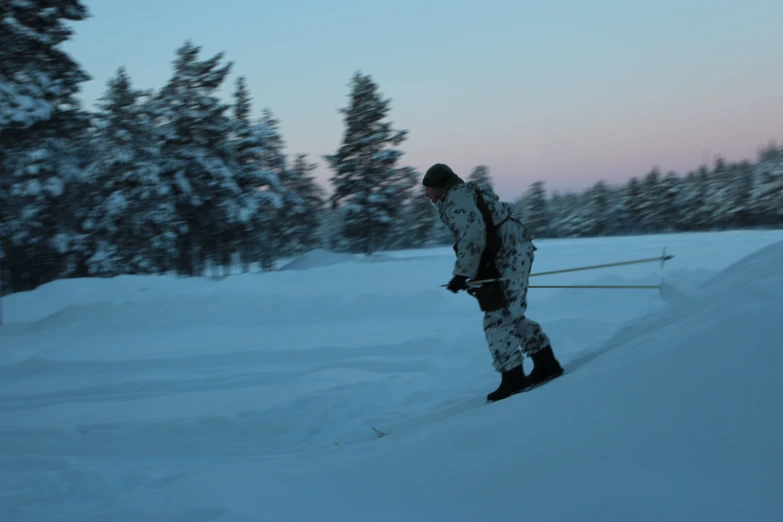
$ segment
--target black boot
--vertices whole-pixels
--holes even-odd
[[[494,391],[487,395],[487,402],[493,402],[498,401],[520,392],[527,388],[529,385],[528,381],[524,373],[522,365],[502,373],[500,386]]]
[[[547,345],[545,348],[531,355],[534,365],[528,378],[528,387],[537,386],[558,377],[563,374],[563,369],[554,355],[551,346]]]

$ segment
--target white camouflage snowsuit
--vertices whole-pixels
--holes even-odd
[[[521,222],[513,216],[514,204],[502,202],[490,187],[483,184],[480,188],[487,208],[498,231],[502,244],[494,261],[501,277],[517,277],[502,283],[508,303],[504,309],[484,313],[484,331],[495,370],[502,373],[522,364],[525,353],[530,355],[547,346],[550,341],[540,325],[526,317],[528,280],[525,276],[530,273],[535,249]],[[475,192],[480,187],[471,182],[457,184],[448,189],[436,203],[442,221],[452,232],[455,242],[456,261],[453,273],[475,279],[479,268],[481,255],[485,247],[486,230],[484,220],[478,207]]]

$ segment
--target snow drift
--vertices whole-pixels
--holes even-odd
[[[483,396],[498,383],[486,353],[475,301],[430,288],[448,273],[452,260],[448,249],[382,263],[340,263],[312,270],[241,276],[220,281],[141,277],[59,282],[3,301],[16,320],[0,328],[0,504],[4,520],[165,521],[539,520],[779,520],[783,515],[778,483],[783,425],[779,410],[783,295],[783,243],[753,234],[698,238],[692,251],[720,251],[724,257],[679,255],[666,281],[690,283],[683,299],[669,305],[654,293],[531,292],[531,315],[542,319],[569,374],[539,389],[487,406]],[[589,263],[615,260],[620,238],[589,242]],[[585,241],[568,241],[539,247],[572,260],[584,251]],[[658,268],[642,267],[610,276],[640,282],[658,278]],[[543,255],[538,270],[554,268]]]
[[[306,270],[355,260],[357,256],[347,253],[342,253],[334,252],[322,249],[314,249],[297,257],[284,265],[279,269],[284,270]]]

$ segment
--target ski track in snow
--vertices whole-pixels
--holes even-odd
[[[451,248],[381,254],[373,261],[334,255],[321,268],[313,255],[277,273],[236,275],[220,281],[150,277],[57,281],[35,291],[3,298],[4,325],[0,327],[0,506],[3,521],[62,520],[179,520],[184,521],[303,520],[278,508],[258,511],[256,495],[273,504],[281,492],[310,485],[329,468],[351,470],[366,458],[383,459],[418,440],[428,443],[443,436],[461,437],[486,450],[481,431],[467,432],[461,426],[505,409],[513,400],[536,402],[569,387],[583,391],[609,370],[628,343],[654,346],[670,324],[715,315],[718,324],[727,312],[698,300],[703,291],[731,291],[748,269],[769,270],[763,258],[755,264],[730,266],[748,255],[783,238],[783,232],[751,232],[573,240],[539,241],[534,271],[657,256],[664,244],[675,257],[665,268],[668,293],[610,290],[531,290],[529,313],[547,329],[567,375],[541,388],[486,407],[484,395],[498,384],[484,342],[478,305],[466,295],[454,296],[436,286],[448,279],[453,261]],[[656,284],[662,273],[654,264],[543,278],[532,284]],[[746,295],[764,300],[772,290],[750,284]],[[639,517],[619,508],[614,515],[603,511],[603,520]],[[226,500],[197,497],[222,485]],[[315,511],[317,520],[347,520],[344,515]],[[374,427],[387,436],[380,444]]]

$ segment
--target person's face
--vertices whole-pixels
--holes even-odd
[[[443,188],[425,187],[426,196],[433,204],[439,199],[443,192]]]

